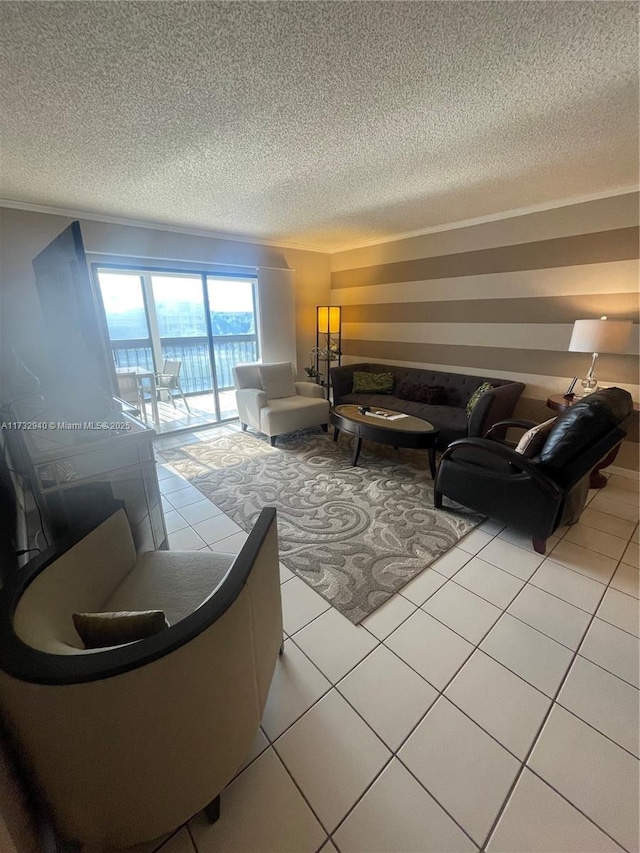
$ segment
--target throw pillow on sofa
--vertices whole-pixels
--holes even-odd
[[[415,384],[408,382],[401,382],[396,390],[396,396],[402,399],[415,402],[434,405],[447,405],[447,396],[445,386],[430,386]]]
[[[489,382],[484,382],[474,391],[469,400],[466,407],[467,416],[470,417],[481,396],[487,391],[493,390],[493,386]]]
[[[354,371],[353,376],[353,393],[390,394],[393,392],[394,382],[394,375],[389,372],[376,373],[372,372]]]

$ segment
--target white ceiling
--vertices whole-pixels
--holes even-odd
[[[2,109],[0,197],[10,200],[248,236],[327,250],[512,209],[633,185],[638,180],[638,8],[635,2],[302,2],[86,2],[0,2],[0,102]]]

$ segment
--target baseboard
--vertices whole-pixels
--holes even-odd
[[[615,474],[635,480],[640,480],[640,472],[638,471],[613,465],[612,465],[602,469],[602,472],[606,474]]]

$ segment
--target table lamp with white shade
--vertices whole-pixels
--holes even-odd
[[[575,321],[568,351],[579,352],[592,352],[592,361],[587,375],[581,382],[585,394],[589,394],[597,389],[597,381],[594,376],[594,369],[599,353],[622,353],[626,348],[630,337],[632,322],[625,320],[608,320],[605,315],[599,319],[584,319]]]

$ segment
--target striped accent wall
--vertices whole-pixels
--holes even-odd
[[[482,241],[482,225],[459,230],[455,237],[461,251],[451,251],[451,232],[447,232],[447,250],[438,253],[438,234],[431,234],[423,257],[417,256],[416,239],[398,241],[382,252],[380,246],[371,247],[372,263],[367,265],[367,250],[354,250],[359,265],[349,267],[350,252],[333,255],[331,303],[343,306],[343,362],[372,361],[523,381],[527,386],[516,414],[541,421],[552,415],[545,402],[550,394],[564,393],[573,376],[584,377],[591,361],[588,354],[567,352],[574,319],[607,317],[634,321],[632,341],[625,355],[600,354],[595,374],[602,385],[625,387],[637,402],[640,391],[638,325],[640,319],[638,285],[639,232],[636,218],[625,227],[610,227],[598,218],[596,206],[591,217],[581,208],[580,223],[589,227],[582,233],[496,244],[496,221],[487,232],[487,248],[476,248]],[[615,464],[637,469],[638,433],[635,428]],[[542,212],[531,219],[531,237],[544,232]],[[473,251],[464,251],[465,231],[473,232]],[[519,233],[526,232],[526,217],[518,217]],[[573,208],[566,207],[569,222]],[[408,256],[402,258],[404,242]]]

